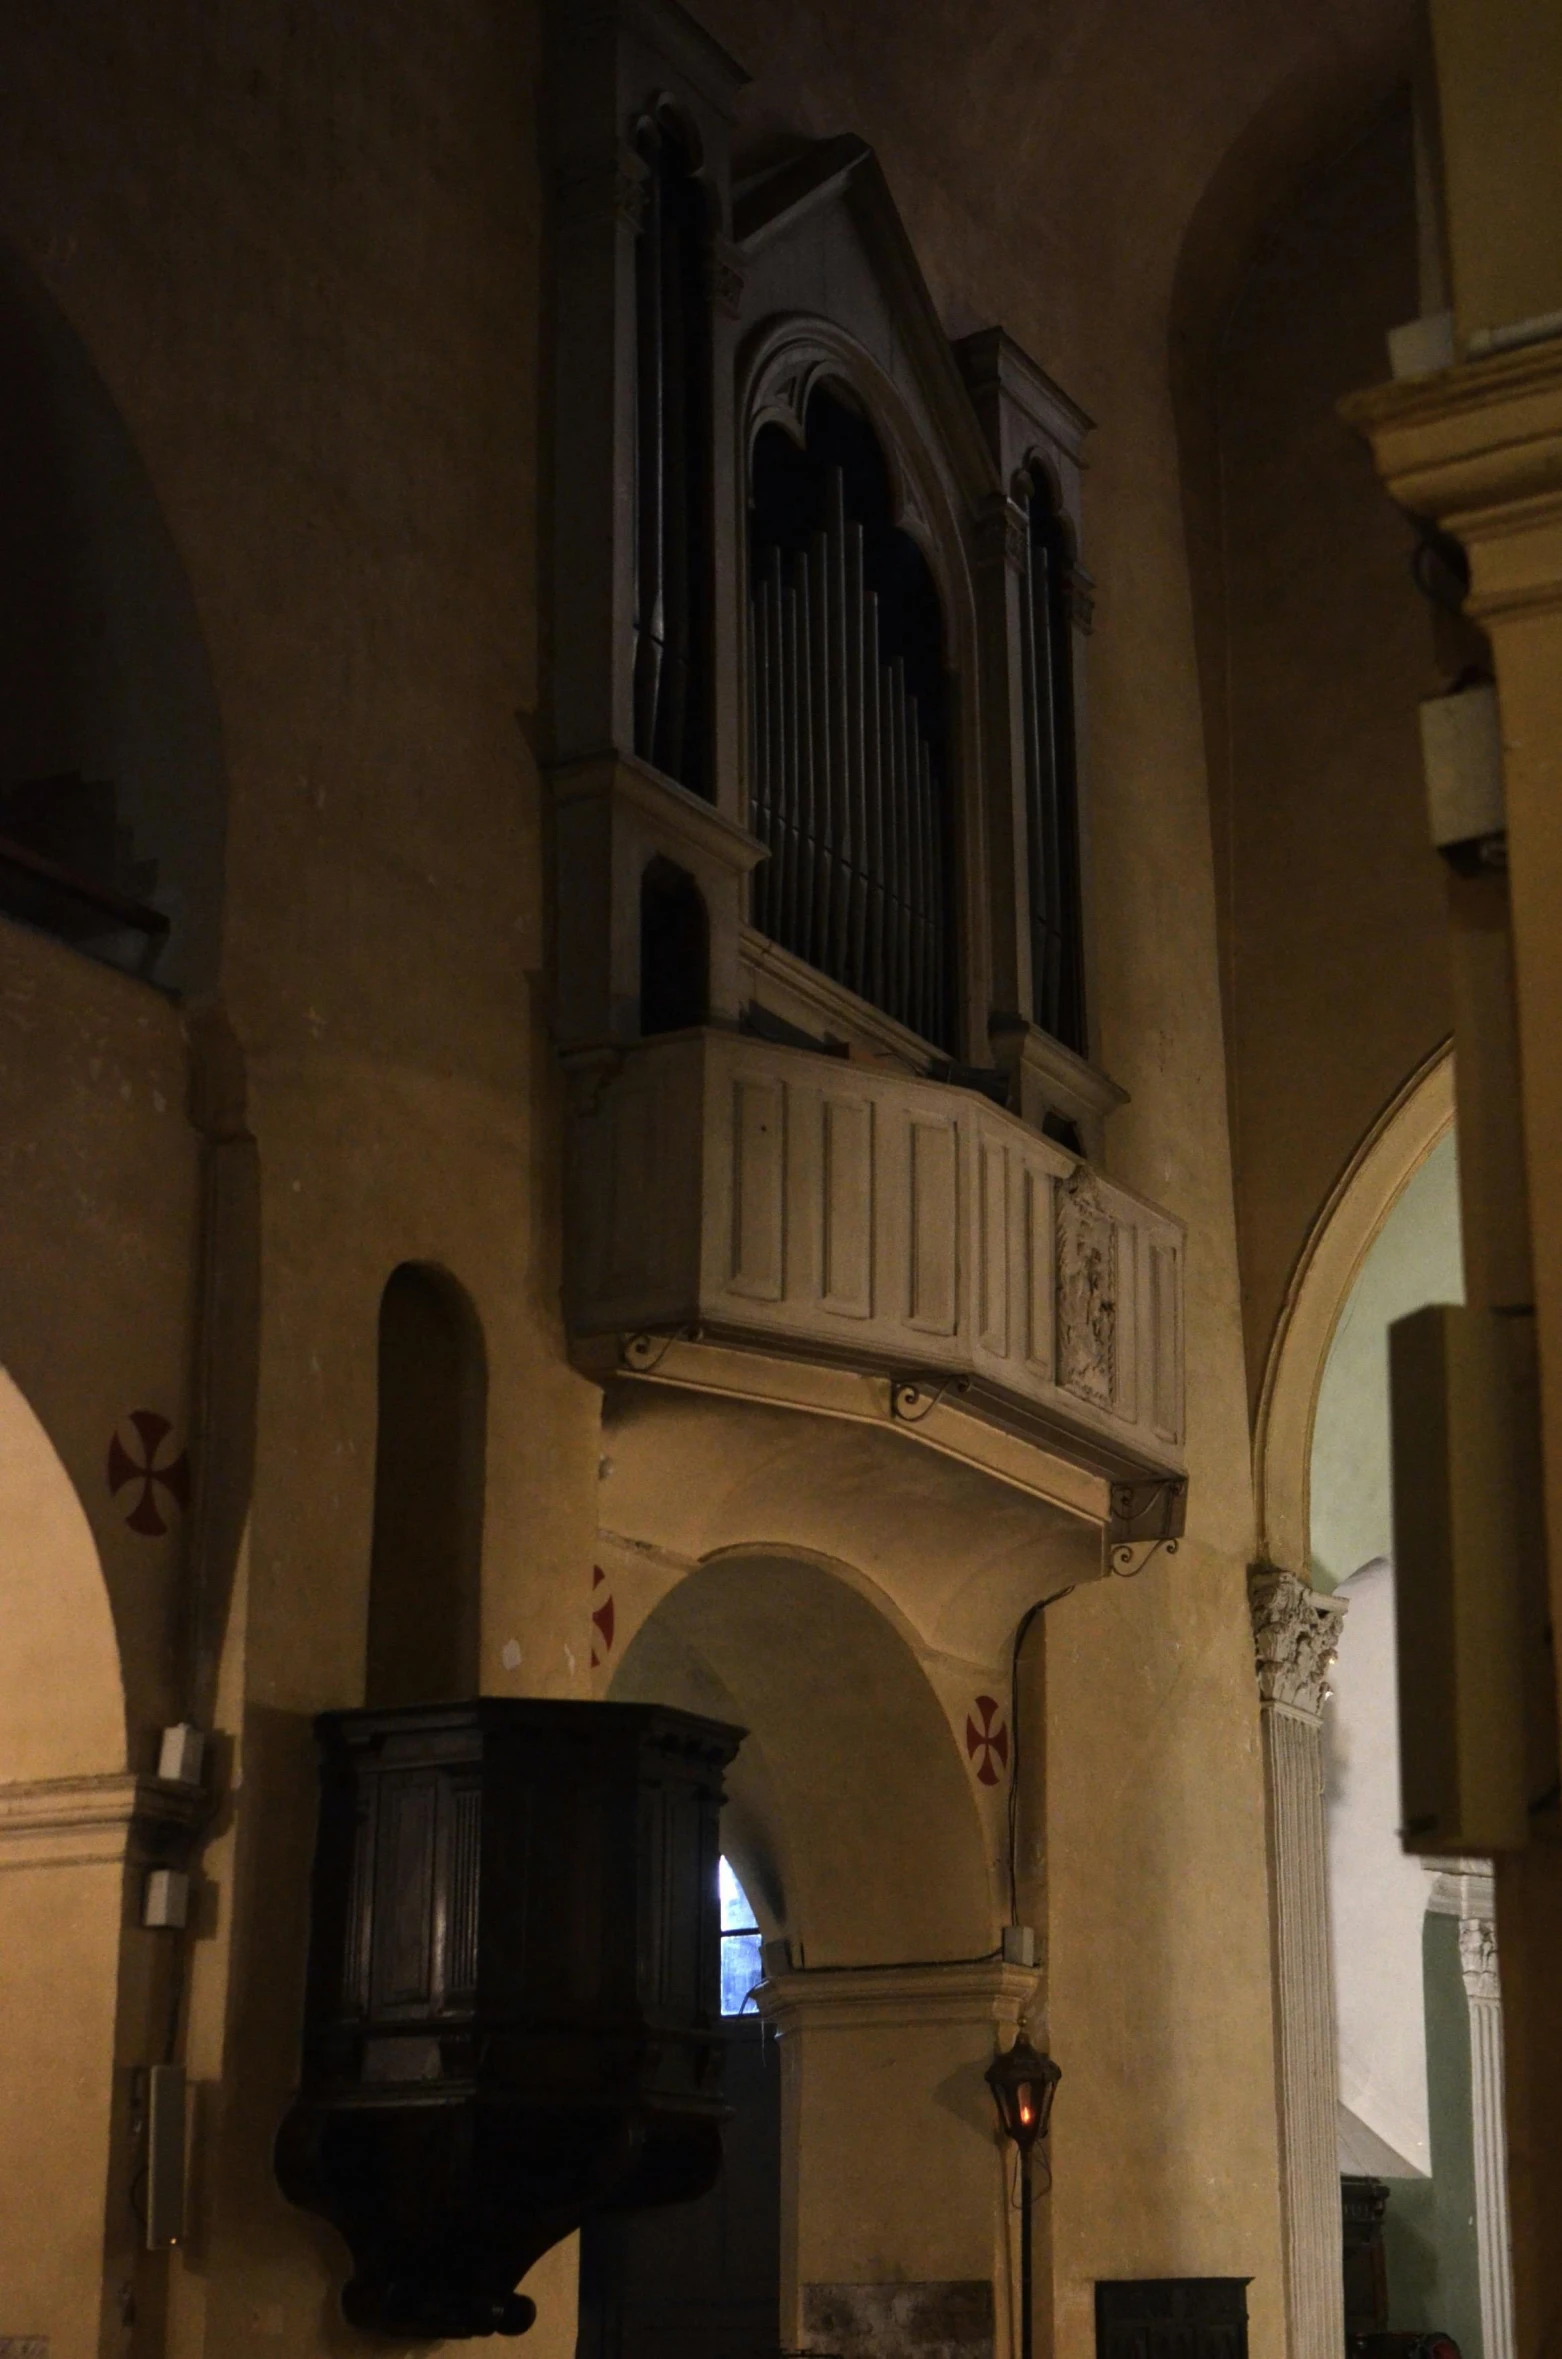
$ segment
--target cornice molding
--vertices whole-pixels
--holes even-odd
[[[141,1852],[155,1856],[182,1845],[198,1826],[208,1803],[202,1792],[146,1777],[112,1773],[95,1776],[26,1781],[0,1786],[0,1870],[59,1865],[116,1865]]]
[[[745,874],[767,855],[765,847],[748,831],[704,799],[632,754],[614,751],[547,768],[556,804],[617,801],[662,823],[671,823],[683,837],[731,870]]]
[[[1433,517],[1462,540],[1473,558],[1469,611],[1480,622],[1562,607],[1562,337],[1544,343],[1356,394],[1341,404],[1341,416],[1369,442],[1379,475],[1393,500],[1412,514]]]
[[[1014,403],[1037,434],[1058,446],[1077,465],[1083,465],[1083,444],[1094,426],[1094,421],[1003,328],[993,326],[958,339],[953,348],[977,405],[1000,395]]]
[[[993,2024],[1012,2033],[1035,2003],[1040,1989],[1040,1971],[994,1962],[795,1970],[761,1983],[755,1998],[760,2014],[783,2036],[793,2031],[917,2027],[933,2024]]]

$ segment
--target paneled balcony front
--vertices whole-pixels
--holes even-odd
[[[577,1357],[600,1372],[650,1369],[668,1343],[696,1340],[887,1377],[890,1411],[910,1421],[946,1397],[970,1414],[1113,1482],[1168,1491],[1182,1472],[1182,1226],[1112,1182],[980,1094],[923,1078],[709,1028],[627,1046],[574,1113],[567,1314]]]

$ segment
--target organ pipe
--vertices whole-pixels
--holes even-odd
[[[900,660],[883,655],[879,596],[866,585],[864,528],[845,514],[843,472],[833,467],[827,489],[824,528],[789,558],[772,548],[758,568],[748,624],[752,825],[771,856],[756,873],[754,914],[761,931],[924,1037],[947,1046],[950,987],[946,876],[946,800],[941,759]]]

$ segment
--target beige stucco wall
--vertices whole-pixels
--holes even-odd
[[[5,2203],[0,2208],[0,2335],[47,2333],[51,2359],[98,2359],[104,2284],[103,2255],[123,1870],[114,1864],[14,1866],[0,1861],[0,2153],[5,2159]]]
[[[1438,85],[1441,159],[1447,185],[1447,235],[1453,308],[1461,338],[1562,313],[1562,144],[1555,133],[1562,102],[1562,25],[1554,11],[1531,0],[1432,0],[1430,15]]]
[[[1165,336],[1179,242],[1203,185],[1275,87],[1327,67],[1342,81],[1364,64],[1379,27],[1358,10],[1167,11],[1129,31],[1076,7],[1025,18],[995,8],[922,10],[912,27],[878,9],[782,22],[730,5],[706,19],[759,79],[750,119],[755,146],[780,128],[858,129],[876,145],[950,327],[1002,322],[1098,420],[1084,492],[1084,556],[1100,588],[1088,679],[1092,861],[1101,894],[1093,957],[1100,1060],[1134,1095],[1110,1129],[1109,1168],[1189,1219],[1190,1540],[1135,1585],[1083,1591],[1049,1613],[1050,2037],[1066,2077],[1057,2105],[1053,2224],[1058,2349],[1090,2348],[1094,2277],[1202,2270],[1253,2276],[1254,2350],[1277,2351],[1282,2333],[1257,1718],[1241,1568],[1250,1544],[1243,1389],[1204,760]]]
[[[145,1409],[166,1418],[172,1430],[158,1463],[188,1444],[188,1394],[199,1192],[198,1143],[187,1116],[187,1053],[178,1011],[156,992],[0,920],[0,1222],[12,1248],[0,1257],[0,1356],[50,1438],[76,1491],[112,1602],[126,1688],[133,1767],[152,1767],[153,1732],[171,1716],[170,1619],[181,1560],[182,1518],[165,1492],[158,1501],[163,1533],[131,1529],[139,1488],[109,1491],[109,1443],[130,1413]]]
[[[1201,550],[1202,679],[1210,734],[1232,1133],[1249,1378],[1256,1395],[1286,1285],[1326,1195],[1371,1124],[1450,1026],[1441,872],[1427,840],[1415,702],[1439,687],[1429,615],[1411,580],[1412,532],[1382,498],[1367,457],[1334,414],[1341,395],[1384,373],[1386,330],[1417,311],[1411,136],[1407,104],[1392,101],[1273,212],[1227,317],[1213,378],[1214,438],[1204,453],[1204,489],[1213,491],[1215,544]]]
[[[541,63],[533,8],[369,6],[60,12],[20,0],[4,34],[18,100],[0,180],[0,227],[81,331],[141,450],[190,574],[222,716],[231,793],[223,992],[245,1056],[263,1184],[259,1433],[243,1663],[228,1733],[242,1739],[243,1801],[231,1853],[212,1855],[213,1911],[234,1942],[220,2048],[232,2081],[203,2158],[202,2301],[179,2307],[181,2355],[335,2349],[340,2251],[280,2201],[269,2146],[295,2065],[312,1792],[309,1715],[359,1695],[372,1475],[374,1314],[385,1275],[408,1256],[448,1265],[483,1315],[491,1373],[483,1683],[497,1692],[581,1692],[596,1504],[596,1395],[566,1368],[558,1312],[559,1089],[544,1034],[535,523],[540,480]],[[1165,335],[1180,242],[1200,194],[1251,117],[1296,77],[1350,84],[1396,12],[1334,0],[1216,0],[1129,26],[1075,0],[1042,16],[995,5],[777,13],[729,0],[702,15],[760,78],[742,135],[751,159],[776,135],[857,129],[876,144],[951,333],[1000,319],[1099,420],[1085,502],[1085,557],[1101,591],[1089,679],[1095,1000],[1100,1059],[1133,1096],[1112,1126],[1110,1168],[1189,1222],[1190,1537],[1134,1583],[1082,1590],[1050,1612],[1047,1830],[1052,2041],[1064,2068],[1052,2209],[1059,2350],[1085,2352],[1096,2275],[1251,2275],[1255,2359],[1280,2353],[1279,2247],[1257,1717],[1241,1567],[1251,1546],[1242,1350],[1204,750]],[[569,2341],[564,2263],[533,2350]],[[189,1210],[190,1170],[154,1193]]]
[[[305,1886],[314,1805],[309,1715],[361,1693],[378,1291],[410,1254],[448,1264],[483,1313],[490,1366],[486,1686],[566,1692],[584,1655],[595,1473],[595,1395],[564,1367],[558,1317],[556,1091],[534,995],[543,953],[534,732],[537,703],[535,547],[539,253],[535,14],[475,6],[312,11],[13,12],[4,35],[18,125],[0,181],[0,228],[81,333],[135,439],[189,573],[221,711],[231,794],[222,990],[249,1067],[249,1110],[262,1167],[261,1367],[245,1690],[243,1807],[231,1867],[217,1857],[212,1908],[232,1913],[236,1966],[226,2012],[235,2101],[204,2158],[204,2327],[191,2310],[183,2349],[301,2353],[328,2343],[342,2254],[283,2203],[270,2177],[270,2145],[296,2065]],[[81,1334],[61,1363],[71,1383],[92,1348]],[[17,1074],[36,1125],[36,1077]]]

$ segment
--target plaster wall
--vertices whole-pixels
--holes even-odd
[[[483,1683],[493,1692],[573,1692],[586,1658],[597,1399],[564,1365],[558,1307],[556,1088],[533,988],[543,955],[535,764],[539,276],[538,31],[533,9],[206,10],[174,3],[145,11],[20,9],[3,35],[13,115],[0,187],[0,230],[82,335],[140,454],[185,568],[211,663],[229,779],[228,888],[219,984],[245,1060],[261,1176],[260,1367],[243,1704],[244,1800],[230,1862],[217,1858],[209,1906],[233,1934],[225,2053],[241,2060],[202,2156],[204,2302],[180,2310],[175,2348],[237,2354],[333,2348],[344,2254],[283,2203],[270,2176],[270,2144],[295,2070],[314,1780],[309,1716],[361,1695],[374,1421],[375,1312],[386,1275],[409,1257],[448,1265],[483,1315],[491,1368]],[[572,2297],[554,2270],[538,2347],[572,2341]],[[75,1389],[99,1342],[79,1330],[60,1367]],[[115,1352],[148,1331],[140,1302],[113,1320]]]
[[[1341,1312],[1320,1383],[1313,1434],[1310,1501],[1313,1581],[1349,1601],[1324,1722],[1329,1884],[1340,2100],[1423,2177],[1394,2177],[1385,2227],[1391,2322],[1395,2328],[1446,2328],[1467,2348],[1479,2343],[1471,2153],[1468,2022],[1452,1921],[1428,1917],[1426,1866],[1401,1850],[1387,1331],[1392,1322],[1427,1302],[1464,1300],[1456,1143],[1449,1131],[1432,1149],[1391,1206]]]
[[[46,2334],[52,2359],[99,2359],[104,2287],[104,2223],[109,2184],[110,2132],[124,1871],[117,1863],[15,1865],[0,1859],[0,2152],[6,2159],[4,2204],[0,2206],[0,2336]]]
[[[1393,1205],[1341,1313],[1320,1386],[1311,1455],[1312,1580],[1350,1600],[1325,1725],[1330,1890],[1341,2100],[1418,2170],[1432,2169],[1427,2090],[1427,2018],[1421,1998],[1426,1876],[1420,1862],[1401,1851],[1387,1334],[1390,1322],[1427,1302],[1463,1300],[1456,1148],[1451,1132],[1430,1153]]]
[[[1234,1166],[1249,1381],[1256,1394],[1286,1285],[1317,1212],[1362,1135],[1451,1025],[1441,875],[1427,839],[1415,703],[1438,688],[1429,613],[1411,581],[1411,528],[1382,498],[1366,455],[1337,420],[1339,398],[1385,372],[1385,331],[1417,312],[1413,160],[1408,105],[1393,99],[1274,210],[1228,312],[1212,372],[1208,433],[1189,498],[1210,510],[1193,543],[1202,616],[1201,667],[1210,750]]]
[[[3,35],[10,92],[0,228],[84,337],[141,455],[191,583],[220,712],[230,796],[222,991],[243,1052],[261,1168],[260,1379],[239,1734],[245,1804],[211,1901],[233,1944],[223,2035],[236,2072],[203,2159],[203,2302],[183,2306],[172,2348],[239,2359],[346,2347],[333,2313],[343,2255],[280,2201],[269,2144],[295,2066],[313,1780],[308,1717],[360,1694],[372,1476],[375,1311],[386,1274],[406,1258],[449,1266],[483,1317],[490,1371],[483,1678],[493,1692],[584,1692],[597,1447],[597,1397],[566,1368],[557,1308],[559,1095],[542,1024],[541,814],[535,766],[544,92],[536,9],[353,1],[325,12],[162,0],[137,11],[17,0]],[[1279,86],[1366,73],[1399,10],[1338,0],[1202,0],[1132,23],[1086,5],[767,10],[728,0],[701,13],[760,78],[742,135],[751,161],[783,135],[858,129],[877,146],[952,334],[1000,319],[1101,422],[1085,504],[1086,558],[1102,593],[1090,676],[1096,1016],[1102,1061],[1133,1097],[1112,1125],[1111,1171],[1188,1220],[1191,1530],[1179,1556],[1055,1607],[1049,1682],[1052,2037],[1065,2070],[1053,2205],[1059,2350],[1085,2352],[1096,2275],[1249,2274],[1257,2359],[1280,2350],[1279,2244],[1257,1715],[1242,1568],[1250,1543],[1241,1336],[1201,716],[1165,342],[1179,243],[1197,200],[1242,128]],[[572,2331],[561,2263],[531,2349],[563,2354]]]
[[[1465,1300],[1459,1221],[1458,1166],[1454,1134],[1449,1131],[1431,1151],[1399,1195],[1368,1253],[1338,1320],[1320,1383],[1313,1428],[1310,1503],[1311,1579],[1320,1589],[1331,1590],[1371,1561],[1392,1555],[1391,1446],[1387,1331],[1392,1322],[1429,1303]]]
[[[111,1601],[125,1688],[118,1761],[151,1768],[155,1731],[174,1715],[172,1640],[184,1532],[178,1504],[165,1489],[156,1495],[158,1529],[131,1527],[143,1487],[109,1488],[108,1456],[115,1433],[139,1457],[139,1437],[122,1422],[139,1409],[168,1421],[157,1462],[165,1465],[187,1447],[199,1184],[199,1143],[187,1117],[188,1055],[179,1013],[160,994],[19,927],[0,921],[0,1221],[13,1244],[0,1258],[0,1356],[51,1439],[75,1492]]]
[[[964,2025],[908,2022],[892,2005],[879,2023],[810,2026],[783,2039],[785,2129],[803,2163],[797,2195],[797,2281],[805,2285],[882,2285],[910,2279],[950,2285],[998,2279],[1006,2291],[1006,2258],[998,2249],[1003,2223],[995,2198],[1002,2194],[1006,2158],[996,2147],[990,2097],[981,2077],[994,2047],[992,2027],[976,2010]],[[867,2183],[875,2187],[874,2204],[865,2208],[858,2192]]]
[[[1093,945],[1094,1032],[1103,1064],[1133,1095],[1109,1127],[1109,1169],[1189,1219],[1190,1539],[1132,1586],[1085,1589],[1049,1612],[1049,2027],[1065,2077],[1054,2119],[1055,2342],[1061,2352],[1090,2348],[1095,2277],[1206,2271],[1250,2275],[1255,2351],[1280,2347],[1279,2232],[1258,1725],[1242,1568],[1251,1543],[1240,1333],[1205,766],[1166,342],[1179,246],[1199,197],[1244,125],[1283,85],[1369,76],[1395,11],[1185,8],[1124,22],[1077,4],[1021,15],[997,7],[793,12],[783,21],[731,4],[701,14],[757,77],[739,144],[756,161],[788,131],[858,130],[875,145],[952,332],[1000,320],[1097,421],[1083,493],[1083,555],[1100,593],[1089,659],[1089,858],[1099,894]]]
[[[1483,2353],[1476,2222],[1476,2180],[1471,2126],[1472,2092],[1470,2017],[1459,1959],[1457,1921],[1429,1914],[1424,1924],[1423,1983],[1427,2026],[1432,2179],[1393,2191],[1386,2245],[1394,2322],[1408,2328],[1451,2333],[1463,2353]]]
[[[1397,1838],[1400,1821],[1393,1576],[1388,1560],[1376,1557],[1338,1587],[1349,1606],[1325,1721],[1331,1934],[1333,1944],[1340,2101],[1417,2171],[1431,2172],[1427,2098],[1427,2032],[1420,1992],[1427,1877],[1419,1859],[1404,1856]]]
[[[1430,12],[1440,100],[1442,161],[1447,183],[1447,227],[1453,303],[1461,337],[1562,313],[1562,148],[1555,131],[1562,100],[1562,27],[1553,11],[1530,0],[1481,0],[1475,6],[1434,0]]]

